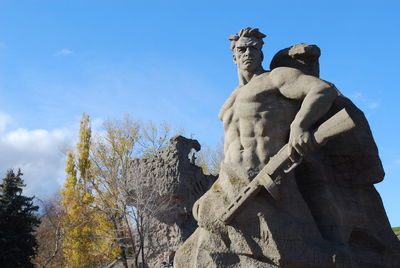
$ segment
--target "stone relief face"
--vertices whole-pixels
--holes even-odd
[[[240,70],[251,72],[255,71],[259,67],[260,67],[263,59],[263,55],[261,49],[262,45],[259,39],[252,37],[242,37],[235,43],[234,56],[234,61],[237,65]]]

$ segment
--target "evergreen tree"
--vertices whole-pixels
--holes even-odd
[[[22,187],[26,187],[25,186],[21,177],[23,175],[19,169],[16,175],[13,170],[9,170],[0,187],[0,267],[9,268],[24,267],[32,267],[31,258],[36,255],[37,247],[37,242],[34,233],[34,229],[38,226],[40,222],[35,213],[38,209],[38,206],[34,206],[32,201],[34,197],[27,197],[22,195]]]

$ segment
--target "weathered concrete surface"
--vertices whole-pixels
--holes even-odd
[[[130,173],[130,182],[133,189],[133,184],[145,184],[149,185],[153,188],[157,188],[159,198],[172,201],[166,208],[165,212],[158,213],[150,225],[152,227],[150,239],[146,241],[153,250],[148,259],[148,267],[161,267],[161,262],[166,261],[168,254],[177,250],[178,247],[193,233],[197,226],[192,214],[192,208],[195,201],[208,190],[212,183],[216,180],[215,176],[203,174],[202,169],[191,162],[188,156],[192,149],[199,151],[201,146],[196,140],[188,139],[181,136],[176,136],[171,139],[169,145],[166,149],[158,151],[155,155],[133,160],[131,164]]]
[[[303,73],[319,77],[319,59],[321,52],[318,46],[301,43],[285,49],[280,50],[272,59],[270,65],[270,69],[272,70],[279,67],[290,67],[298,69],[302,71]]]
[[[302,44],[280,51],[271,64],[273,70],[269,72],[263,70],[261,64],[263,56],[261,51],[263,34],[256,29],[247,28],[230,37],[235,62],[238,67],[239,84],[222,107],[219,117],[223,122],[225,133],[225,156],[219,177],[208,192],[196,202],[194,210],[199,226],[177,252],[175,256],[175,267],[347,267],[400,267],[400,244],[390,227],[380,198],[373,185],[383,179],[384,174],[375,143],[364,115],[352,102],[340,94],[333,84],[319,79],[318,57],[320,52],[318,47]],[[282,194],[282,200],[275,200],[266,191],[262,191],[247,203],[232,222],[226,225],[219,220],[226,207],[239,196],[240,190],[248,184],[278,150],[287,143],[291,146],[290,155],[303,155],[303,161],[293,172],[274,179]],[[314,129],[341,108],[345,108],[356,123],[356,130],[330,141],[323,147],[316,147],[309,135]]]

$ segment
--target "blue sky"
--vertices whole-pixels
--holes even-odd
[[[76,137],[79,118],[86,111],[95,121],[107,118],[121,118],[125,112],[139,120],[170,121],[173,126],[184,128],[203,144],[214,146],[223,134],[222,127],[217,117],[220,106],[237,84],[236,69],[233,63],[227,36],[247,26],[257,27],[266,34],[264,49],[266,70],[272,56],[280,49],[302,42],[318,45],[321,49],[321,78],[332,82],[365,112],[378,145],[386,173],[385,181],[377,185],[392,225],[400,227],[399,198],[400,181],[399,126],[400,108],[398,103],[400,86],[397,82],[400,58],[398,51],[400,20],[398,15],[399,1],[232,1],[82,1],[74,0],[24,1],[0,0],[0,147],[2,151],[0,172],[4,173],[8,167],[23,167],[29,193],[44,197],[61,185],[63,180],[64,147],[69,145]]]

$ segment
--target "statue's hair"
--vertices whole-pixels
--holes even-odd
[[[240,37],[254,37],[260,40],[261,45],[265,44],[264,43],[262,39],[266,37],[266,35],[260,32],[258,28],[254,28],[248,27],[247,28],[241,29],[239,33],[232,35],[231,35],[228,37],[231,42],[230,47],[231,50],[234,50],[236,42],[237,41],[238,41]]]

